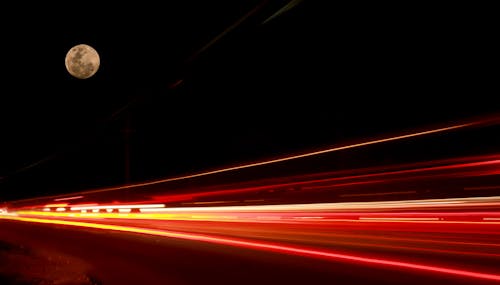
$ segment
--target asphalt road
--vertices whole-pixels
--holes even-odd
[[[98,229],[82,228],[59,225],[46,225],[4,220],[0,220],[0,239],[3,245],[0,249],[1,258],[0,275],[4,280],[10,275],[11,284],[201,284],[438,284],[493,284],[474,279],[411,271],[304,257],[187,240]],[[27,277],[17,283],[13,280],[21,280],[20,275],[29,276],[34,267],[43,273],[30,283]],[[31,270],[26,260],[13,258],[22,253],[29,258],[38,260],[38,264],[33,264]],[[70,271],[74,273],[73,280],[67,276]],[[17,272],[13,274],[8,273],[9,268]],[[66,275],[65,279],[61,277],[62,271]],[[20,260],[19,264],[12,263]]]

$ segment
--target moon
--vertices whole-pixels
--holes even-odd
[[[100,59],[99,55],[96,50],[92,47],[86,44],[79,44],[72,47],[67,53],[65,59],[65,65],[68,72],[74,77],[81,79],[86,79],[92,77],[98,70],[100,66]]]

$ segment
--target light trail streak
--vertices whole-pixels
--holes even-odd
[[[171,194],[159,196],[154,196],[154,200],[159,201],[167,201],[171,202],[176,201],[190,200],[203,197],[208,197],[240,194],[290,187],[300,187],[304,190],[319,189],[325,189],[332,190],[339,187],[369,185],[377,183],[385,183],[399,179],[417,178],[422,179],[426,178],[430,179],[450,177],[449,171],[454,171],[453,175],[460,173],[461,177],[492,175],[496,175],[500,174],[500,155],[489,155],[484,157],[475,157],[481,161],[467,162],[461,161],[457,163],[456,159],[452,161],[444,160],[446,161],[433,162],[439,166],[424,167],[392,171],[388,171],[356,175],[338,176],[316,179],[311,179],[293,182],[268,184],[261,186],[246,187],[237,189],[233,189],[210,191],[206,191],[195,193]],[[400,191],[398,192],[385,192],[380,195],[376,193],[352,194],[340,194],[341,197],[373,196],[409,194],[415,194],[415,191]],[[404,165],[407,168],[413,165]],[[320,185],[325,183],[329,185]],[[319,186],[313,184],[320,184]]]
[[[54,199],[54,201],[60,201],[73,200],[80,199],[84,197],[85,196],[74,196],[72,197],[62,198]]]
[[[350,202],[328,203],[291,204],[263,205],[231,206],[195,207],[169,207],[153,209],[143,209],[142,212],[233,212],[288,211],[312,211],[359,210],[363,209],[376,210],[403,209],[410,209],[426,207],[447,207],[452,208],[480,206],[489,206],[500,207],[500,196],[492,196],[490,197],[474,197],[435,199],[403,200],[391,201],[369,202]]]
[[[76,210],[74,211],[82,210],[86,210],[113,209],[125,209],[144,208],[142,209],[151,208],[162,208],[166,205],[162,204],[119,204],[115,205],[111,205],[91,206],[79,206],[71,207],[71,210]]]
[[[464,187],[464,190],[493,190],[500,189],[500,185],[495,185],[493,186],[474,187]]]
[[[418,192],[414,191],[401,191],[399,192],[384,192],[370,193],[366,193],[348,194],[344,194],[338,195],[341,197],[358,197],[381,196],[393,195],[410,194],[414,194]]]
[[[475,126],[491,124],[497,124],[500,119],[495,117],[479,120],[474,120],[466,123],[450,125],[446,127],[432,129],[378,139],[374,139],[358,143],[328,148],[322,150],[309,152],[295,155],[290,155],[279,158],[236,166],[229,167],[208,171],[187,175],[144,182],[114,187],[110,187],[85,191],[78,192],[79,195],[98,193],[110,191],[142,187],[160,184],[169,182],[189,179],[228,172],[244,169],[267,165],[321,155],[334,152],[362,147],[372,145],[401,140],[423,136],[455,130]],[[62,195],[55,195],[53,196],[45,196],[45,198],[57,198]],[[36,198],[32,198],[19,201],[27,201],[40,199],[40,197]]]
[[[418,200],[410,200],[371,202],[355,202],[333,203],[260,205],[234,206],[211,206],[189,207],[155,208],[165,205],[161,204],[131,205],[111,205],[80,207],[72,207],[70,212],[63,208],[57,208],[56,212],[50,211],[45,208],[41,210],[26,210],[14,211],[19,215],[28,216],[94,218],[160,220],[181,220],[188,221],[197,220],[235,222],[249,222],[264,221],[272,223],[294,223],[306,221],[317,224],[326,224],[334,222],[375,223],[377,222],[394,223],[431,223],[472,225],[479,224],[500,224],[500,212],[492,209],[500,209],[500,196],[492,197],[476,197]],[[133,207],[139,207],[140,212],[136,213],[131,212]],[[487,207],[486,210],[481,211],[482,207]],[[107,212],[100,212],[101,208]]]
[[[359,220],[381,221],[427,221],[438,221],[441,219],[439,218],[417,217],[407,217],[409,218],[401,217],[359,217]]]
[[[49,208],[56,207],[65,207],[69,205],[66,203],[56,203],[54,204],[48,204],[43,207]]]
[[[291,0],[284,6],[272,15],[262,22],[262,24],[265,24],[286,12],[301,3],[304,0]]]
[[[208,212],[189,212],[181,214],[169,213],[132,213],[124,212],[114,213],[110,211],[102,213],[95,209],[91,213],[87,212],[57,212],[35,211],[19,211],[15,213],[20,216],[37,216],[63,218],[67,217],[84,218],[134,219],[136,220],[191,221],[207,221],[230,222],[258,222],[261,220],[271,223],[285,223],[294,224],[299,223],[303,224],[304,220],[316,224],[320,223],[324,224],[341,223],[398,223],[407,224],[411,223],[424,224],[445,224],[468,225],[500,225],[500,219],[483,218],[476,221],[456,220],[451,219],[455,215],[444,212],[438,214],[447,218],[429,217],[421,217],[422,215],[416,214],[412,217],[399,213],[391,213],[390,216],[384,216],[379,213],[374,217],[369,217],[371,213],[338,213],[334,214],[316,213],[308,213],[311,214],[322,214],[322,216],[317,216],[313,219],[288,213],[256,212],[251,215],[235,212],[224,212],[227,214],[211,214]],[[500,215],[497,211],[493,215]]]
[[[358,143],[324,149],[322,150],[295,155],[285,156],[285,157],[237,166],[224,168],[215,170],[170,178],[156,180],[133,184],[83,191],[73,194],[78,194],[95,193],[153,185],[173,181],[187,179],[214,174],[253,167],[281,162],[333,152],[381,143],[400,140],[410,138],[465,128],[476,126],[491,126],[500,124],[500,117],[496,116],[473,119],[460,124],[449,125],[441,128],[437,128],[378,139],[374,139]],[[229,190],[198,193],[190,193],[167,195],[168,202],[172,202],[192,199],[198,197],[214,195],[236,194],[257,189],[247,189]],[[12,202],[16,204],[52,198],[56,200],[68,198],[66,195],[54,195],[24,199]],[[485,173],[470,173],[467,175],[491,175],[500,174],[500,168],[496,168],[496,171]],[[474,186],[465,188],[464,190],[475,189],[489,189],[497,186]],[[312,183],[316,181],[308,181],[304,182],[287,183],[280,186],[293,185],[302,185],[299,183]],[[163,196],[157,199],[155,195],[153,200],[143,201],[146,202],[165,202],[160,200]],[[259,187],[262,189],[281,185],[268,185]],[[352,183],[353,185],[361,183],[372,183],[375,181],[361,182]],[[343,179],[352,179],[356,177],[344,177]],[[498,155],[496,157],[497,163],[499,162]],[[338,184],[331,187],[343,186]],[[413,171],[420,171],[423,169],[418,169]],[[12,207],[19,209],[21,207]]]
[[[186,63],[190,63],[200,56],[200,54],[201,54],[213,45],[227,34],[239,26],[246,20],[251,16],[255,14],[261,9],[265,6],[263,5],[268,1],[263,1],[258,5],[256,6],[242,17],[240,18],[235,22],[219,34],[190,56],[186,61]]]
[[[372,140],[359,143],[353,144],[316,151],[269,160],[253,163],[243,165],[224,168],[195,174],[176,177],[135,184],[96,190],[97,191],[105,191],[132,188],[151,185],[180,180],[188,179],[231,171],[254,167],[266,165],[313,156],[349,149],[376,144],[394,141],[443,132],[463,128],[478,124],[478,122],[473,122],[471,123],[459,124],[446,127],[429,130],[407,134],[379,139]]]
[[[34,218],[14,217],[10,217],[0,216],[0,218],[33,223],[52,224],[91,228],[125,232],[137,233],[181,239],[233,246],[242,247],[252,249],[270,251],[285,254],[289,254],[322,259],[333,261],[344,261],[367,265],[384,266],[436,273],[476,279],[495,281],[500,281],[500,275],[493,273],[488,273],[424,264],[396,260],[368,257],[357,255],[345,254],[331,251],[281,244],[257,241],[220,237],[209,235],[185,233],[153,229],[134,227],[71,221],[54,220]]]

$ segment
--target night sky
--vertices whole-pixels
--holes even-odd
[[[17,3],[2,12],[10,17],[2,17],[2,94],[0,108],[1,139],[0,150],[0,200],[10,200],[103,187],[191,173],[312,150],[384,135],[449,124],[472,118],[500,114],[498,79],[498,20],[492,7],[414,4],[381,5],[377,3],[336,4],[313,0],[291,1],[296,5],[278,16],[265,21],[290,1],[227,0],[213,1],[146,1],[109,4],[75,1],[63,4]],[[430,152],[428,146],[413,150],[411,155],[401,151],[383,152],[370,158],[350,153],[353,160],[375,163],[382,161],[417,160],[500,151],[499,132],[443,138]],[[64,66],[65,53],[73,46],[81,43],[92,45],[100,53],[101,67],[93,78],[83,80],[71,77]]]

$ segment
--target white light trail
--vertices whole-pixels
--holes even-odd
[[[469,206],[473,205],[482,206],[487,205],[496,206],[500,206],[500,196],[493,196],[491,197],[473,197],[459,198],[437,199],[407,200],[371,202],[351,202],[329,203],[297,204],[260,205],[236,206],[191,207],[159,208],[141,209],[141,212],[217,212],[226,211],[230,212],[277,211],[308,211],[348,210],[371,209],[415,208],[430,207],[436,206],[443,207],[460,207],[465,205]]]
[[[112,205],[92,206],[83,206],[71,207],[71,210],[75,211],[82,210],[91,210],[110,209],[125,209],[130,208],[128,209],[145,208],[162,208],[166,206],[163,204],[138,204],[136,205]]]

